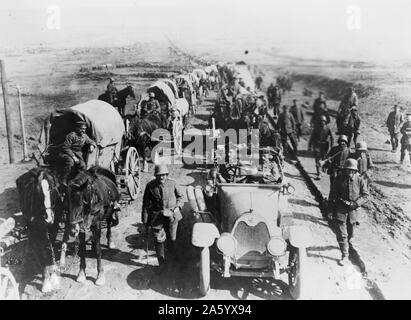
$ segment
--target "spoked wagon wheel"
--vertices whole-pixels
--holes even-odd
[[[210,252],[208,247],[204,247],[201,249],[200,270],[200,284],[199,286],[201,295],[205,297],[208,293],[210,289]]]
[[[18,300],[20,299],[18,290],[18,286],[14,278],[14,277],[8,269],[2,268],[0,266],[0,300]]]
[[[307,293],[307,278],[306,274],[307,270],[307,253],[305,248],[298,248],[291,246],[289,257],[289,267],[290,267],[288,276],[289,280],[289,288],[290,294],[292,298],[301,300],[308,298]]]
[[[180,155],[181,155],[182,149],[182,124],[180,120],[178,119],[174,119],[173,124],[173,138],[174,148],[175,154]]]
[[[127,152],[126,156],[125,167],[124,166],[125,172],[125,178],[127,186],[128,192],[132,200],[136,199],[139,193],[141,185],[140,172],[140,159],[137,151],[134,147],[130,147]]]

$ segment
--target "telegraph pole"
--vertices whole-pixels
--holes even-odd
[[[21,90],[19,86],[18,84],[16,87],[17,88],[19,103],[19,109],[21,128],[23,144],[23,161],[27,161],[28,160],[27,155],[27,149],[26,136],[24,120],[24,115],[22,102],[21,95]]]
[[[5,116],[7,135],[8,142],[9,158],[9,162],[10,164],[14,163],[14,156],[13,137],[13,133],[11,117],[10,113],[8,109],[8,104],[9,104],[7,88],[6,79],[6,75],[4,61],[0,59],[1,78],[4,106]]]

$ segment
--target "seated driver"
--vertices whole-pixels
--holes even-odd
[[[75,130],[67,134],[67,135],[63,144],[61,153],[59,154],[58,159],[62,166],[61,181],[63,185],[67,185],[67,179],[71,172],[73,167],[76,166],[80,170],[86,170],[86,164],[83,158],[82,150],[84,146],[88,146],[90,154],[96,146],[95,142],[89,138],[87,134],[85,133],[87,128],[86,122],[77,120]]]
[[[149,95],[149,99],[143,107],[142,109],[141,116],[143,116],[146,114],[148,114],[156,112],[160,113],[161,109],[159,102],[155,97],[155,93],[154,92],[150,92]]]

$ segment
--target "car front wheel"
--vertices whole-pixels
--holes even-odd
[[[307,278],[306,274],[307,270],[307,255],[306,248],[298,248],[291,246],[289,257],[289,272],[288,276],[289,280],[289,288],[290,294],[292,298],[302,300],[307,299]]]

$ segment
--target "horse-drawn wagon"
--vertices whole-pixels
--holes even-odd
[[[138,132],[138,135],[147,134],[151,135],[154,128],[162,128],[171,131],[171,141],[174,145],[174,150],[176,154],[181,155],[182,149],[183,131],[188,119],[189,103],[183,98],[176,98],[175,94],[169,84],[164,81],[160,80],[150,86],[142,96],[137,106],[137,114],[139,114],[149,99],[149,93],[153,92],[160,105],[161,110],[161,114],[155,115],[151,115],[159,118],[158,124],[154,126],[148,126],[146,130],[139,130],[142,132]],[[145,160],[145,151],[141,150],[140,154]]]
[[[18,286],[15,279],[13,275],[8,268],[2,266],[1,258],[3,257],[4,253],[3,244],[2,246],[3,237],[13,229],[15,225],[15,222],[13,218],[10,218],[6,220],[0,218],[0,300],[19,300]]]
[[[186,190],[190,203],[197,203],[198,207],[192,209],[197,222],[193,225],[192,244],[200,249],[199,287],[202,294],[206,295],[210,289],[211,275],[212,269],[226,278],[231,277],[271,278],[275,280],[281,280],[284,273],[288,274],[288,283],[291,296],[296,299],[307,298],[307,270],[306,261],[307,257],[306,248],[310,245],[311,239],[310,231],[306,227],[289,225],[282,218],[288,211],[288,195],[295,191],[292,186],[281,181],[274,181],[267,183],[263,183],[258,179],[251,183],[236,183],[236,170],[231,173],[233,183],[222,183],[217,185],[215,193],[211,198],[204,193],[196,191],[194,195]]]
[[[94,166],[98,166],[108,169],[116,176],[119,183],[119,187],[126,191],[132,200],[136,199],[140,190],[140,158],[136,148],[128,146],[125,131],[125,127],[121,115],[109,104],[100,100],[90,100],[67,109],[57,111],[51,116],[49,138],[45,152],[43,153],[46,164],[54,164],[49,161],[54,153],[58,152],[62,145],[67,134],[74,130],[74,126],[75,122],[80,120],[86,122],[87,127],[86,134],[98,145],[90,154],[84,149],[83,154],[87,169]]]

